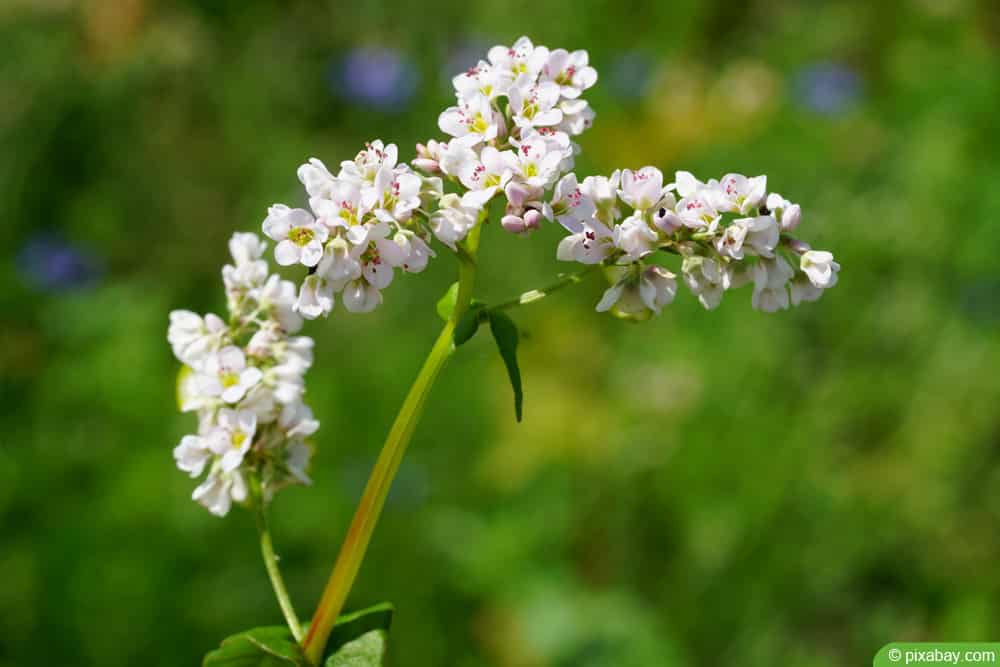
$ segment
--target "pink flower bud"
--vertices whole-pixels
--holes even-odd
[[[793,252],[800,255],[811,250],[811,246],[802,240],[789,237],[785,237],[783,240],[786,246]]]
[[[520,234],[526,231],[525,221],[521,217],[513,215],[506,215],[501,220],[501,225],[505,231],[516,234]]]
[[[541,213],[537,210],[531,209],[526,211],[523,217],[524,225],[526,230],[538,229],[540,225],[540,221],[542,217]]]
[[[653,214],[653,222],[656,227],[666,234],[670,235],[677,231],[684,224],[678,215],[674,212],[666,208],[661,208]]]
[[[783,231],[791,231],[798,227],[801,219],[801,207],[797,204],[793,204],[783,211],[780,223]]]
[[[429,173],[438,173],[440,170],[438,161],[427,158],[418,158],[413,159],[413,165],[420,170]]]
[[[505,187],[505,193],[508,201],[514,209],[521,209],[525,201],[531,193],[529,189],[523,184],[512,181]]]

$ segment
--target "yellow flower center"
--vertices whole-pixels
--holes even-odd
[[[295,227],[289,233],[289,239],[297,245],[304,246],[314,239],[315,234],[312,229],[305,227]]]
[[[484,134],[489,127],[489,123],[483,116],[481,113],[477,113],[470,125],[470,131],[479,134]]]

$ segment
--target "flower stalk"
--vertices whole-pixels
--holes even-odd
[[[457,253],[459,261],[459,285],[455,308],[439,335],[407,395],[388,435],[369,479],[317,608],[302,644],[307,659],[313,664],[319,664],[329,635],[345,603],[361,565],[391,486],[424,408],[431,389],[445,363],[454,351],[453,335],[456,324],[468,308],[471,301],[476,272],[476,258],[481,222],[469,234],[464,244],[463,252]]]
[[[277,555],[275,554],[267,517],[267,506],[262,496],[259,478],[255,476],[251,479],[251,491],[256,513],[256,520],[263,560],[280,608],[288,626],[295,640],[301,642],[302,638],[302,629],[279,568]]]

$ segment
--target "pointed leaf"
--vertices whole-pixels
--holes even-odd
[[[203,662],[203,667],[287,667],[294,666],[301,667],[307,665],[306,660],[288,628],[283,626],[268,626],[254,629],[226,638],[219,648],[206,655]]]
[[[391,625],[394,608],[391,603],[382,603],[352,613],[339,616],[332,630],[328,640],[326,649],[328,653],[334,653],[346,644],[357,639],[363,635],[375,630],[388,631]]]
[[[491,331],[496,342],[500,354],[506,367],[510,382],[514,391],[515,413],[518,422],[522,421],[523,405],[523,393],[521,375],[517,359],[517,348],[519,341],[519,333],[516,325],[510,317],[499,311],[490,311],[489,316]]]
[[[456,325],[453,337],[455,346],[457,347],[462,345],[474,336],[483,320],[484,310],[481,305],[472,305],[461,318]]]
[[[458,283],[456,282],[451,285],[447,291],[437,303],[437,312],[443,321],[448,321],[454,311],[458,293]]]
[[[345,644],[327,659],[324,667],[383,667],[387,646],[387,636],[385,630],[373,630]]]

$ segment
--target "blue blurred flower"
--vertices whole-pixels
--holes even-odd
[[[92,255],[66,241],[57,233],[52,232],[35,235],[22,247],[17,256],[17,266],[24,279],[35,287],[47,291],[59,291],[89,286],[96,282],[100,275],[100,269],[97,261]]]
[[[368,107],[395,112],[404,110],[416,93],[420,78],[418,69],[399,52],[390,48],[362,47],[350,52],[333,67],[331,82],[334,92],[339,96]]]
[[[820,62],[802,68],[796,76],[795,87],[797,100],[812,111],[827,115],[837,115],[845,112],[855,105],[863,93],[863,82],[859,73],[844,65],[832,62]]]
[[[608,70],[609,74],[607,79],[609,87],[617,96],[627,99],[635,100],[640,98],[646,90],[654,69],[654,63],[650,56],[640,51],[631,51],[625,53],[612,62]]]

